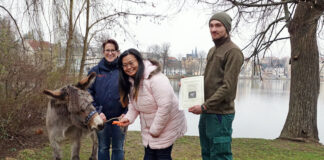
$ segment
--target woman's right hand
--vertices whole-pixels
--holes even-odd
[[[100,113],[99,115],[104,122],[106,122],[107,118],[106,120],[106,117],[104,113]]]
[[[128,119],[127,118],[123,118],[119,120],[120,124],[119,126],[124,127],[128,126],[130,123]]]

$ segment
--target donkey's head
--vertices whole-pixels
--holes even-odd
[[[103,120],[102,120],[92,104],[93,100],[92,97],[86,89],[91,85],[96,75],[94,72],[87,77],[83,79],[75,85],[68,85],[54,91],[48,90],[44,90],[43,93],[49,96],[51,100],[51,107],[66,107],[70,117],[65,118],[70,118],[73,124],[80,127],[86,127],[92,129],[102,129],[104,124]]]

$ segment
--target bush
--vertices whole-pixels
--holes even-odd
[[[69,82],[69,79],[74,79],[74,75],[67,79],[60,70],[56,68],[51,58],[37,57],[34,59],[27,59],[31,57],[25,55],[13,54],[8,54],[7,56],[1,57],[0,64],[0,95],[2,95],[0,98],[0,140],[4,139],[13,138],[23,133],[24,129],[28,128],[35,125],[45,125],[45,116],[48,99],[41,93],[45,89],[56,89]]]

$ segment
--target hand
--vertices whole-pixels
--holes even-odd
[[[158,134],[157,136],[150,133],[150,135],[154,138],[158,138],[159,136]]]
[[[119,126],[124,127],[128,126],[130,123],[128,119],[123,117],[124,118],[122,118],[118,121],[120,122]]]
[[[198,114],[197,115],[202,113],[201,106],[200,105],[196,105],[191,107],[187,110],[190,112],[194,114]]]
[[[104,113],[100,113],[99,115],[104,122],[108,121],[107,120],[106,117]]]
[[[121,120],[125,115],[126,114],[121,114],[118,118],[118,120]]]

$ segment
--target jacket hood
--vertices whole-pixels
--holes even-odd
[[[161,66],[158,61],[150,59],[148,60],[144,60],[143,62],[145,67],[144,72],[144,77],[145,79],[149,79],[154,75],[155,75],[160,72],[161,72]]]

